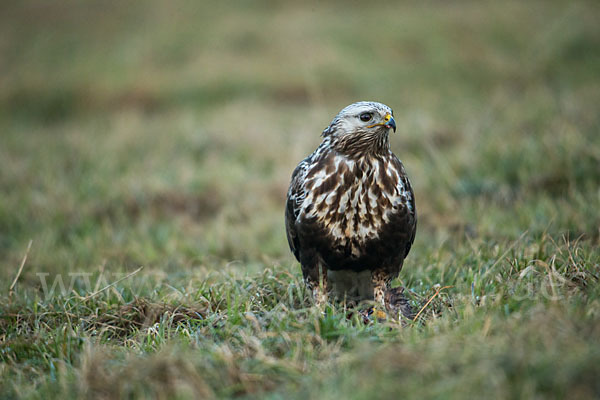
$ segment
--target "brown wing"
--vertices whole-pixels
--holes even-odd
[[[285,214],[285,219],[286,233],[289,246],[292,252],[298,261],[300,261],[300,246],[296,224],[296,220],[298,216],[305,195],[304,186],[304,180],[308,164],[309,158],[305,158],[296,168],[293,172],[289,189],[288,190]]]
[[[397,169],[401,171],[400,176],[402,184],[408,193],[407,206],[401,211],[407,215],[403,219],[405,225],[404,230],[408,233],[408,237],[405,243],[405,250],[403,258],[407,256],[411,248],[415,238],[417,222],[417,216],[414,193],[403,165],[399,159],[394,154],[392,161]],[[409,203],[412,207],[407,207]]]

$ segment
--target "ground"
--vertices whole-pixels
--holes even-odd
[[[192,2],[62,2],[28,1],[0,5],[0,393],[7,398],[188,398],[203,397],[334,398],[588,398],[600,396],[600,137],[600,7],[592,1],[361,3],[244,2],[203,5]],[[390,141],[413,181],[419,215],[417,238],[399,279],[419,317],[402,325],[382,320],[367,324],[338,304],[319,311],[302,285],[300,269],[287,247],[283,219],[285,194],[293,167],[319,144],[319,134],[339,109],[357,100],[377,100],[392,106],[399,128]]]

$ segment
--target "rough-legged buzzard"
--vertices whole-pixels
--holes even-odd
[[[306,283],[318,303],[325,301],[332,290],[336,295],[355,300],[375,300],[386,307],[386,298],[394,297],[389,288],[390,281],[397,277],[414,240],[416,228],[416,212],[414,194],[401,161],[391,152],[388,131],[397,129],[392,110],[386,105],[375,102],[357,102],[342,109],[322,134],[323,140],[319,147],[299,164],[293,172],[287,198],[285,217],[287,237],[291,250],[300,263]]]

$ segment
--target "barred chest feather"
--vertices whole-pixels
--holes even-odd
[[[353,257],[360,257],[366,241],[378,238],[379,234],[390,221],[390,215],[401,207],[406,207],[411,211],[413,210],[412,197],[409,192],[409,185],[400,163],[390,151],[388,156],[367,156],[357,159],[351,159],[339,154],[330,153],[306,171],[304,186],[304,196],[298,218],[315,221],[333,240],[335,246],[350,246]]]

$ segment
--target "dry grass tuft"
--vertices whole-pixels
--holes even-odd
[[[145,330],[154,326],[161,321],[168,320],[170,324],[175,325],[181,322],[200,320],[204,320],[210,311],[210,307],[206,305],[194,307],[188,307],[180,305],[173,305],[157,303],[141,298],[136,298],[133,302],[119,306],[116,310],[108,310],[99,315],[90,316],[83,319],[90,325],[88,329],[101,332],[110,336],[123,338],[137,332]]]

